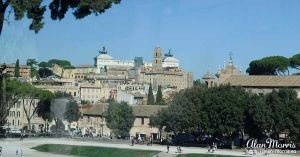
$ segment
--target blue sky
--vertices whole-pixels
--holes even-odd
[[[210,68],[212,72],[217,72],[219,65],[223,65],[231,50],[235,63],[244,72],[251,60],[273,55],[282,55],[288,57],[300,52],[300,0],[294,0],[142,0],[123,0],[120,5],[115,5],[103,14],[98,16],[92,15],[81,20],[76,20],[70,12],[62,21],[52,21],[48,11],[45,16],[45,26],[37,35],[28,29],[30,20],[14,21],[12,16],[10,24],[5,23],[0,40],[0,62],[13,63],[18,57],[23,64],[29,58],[35,58],[39,61],[45,61],[53,58],[68,59],[75,65],[80,64],[93,64],[93,57],[97,55],[102,46],[106,46],[110,55],[118,59],[132,59],[136,56],[142,56],[147,60],[152,60],[152,52],[155,46],[159,45],[167,52],[170,47],[176,58],[180,59],[183,68],[194,73],[194,79],[200,78]]]

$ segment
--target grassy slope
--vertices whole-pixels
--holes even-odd
[[[103,147],[85,146],[64,145],[56,144],[44,144],[46,145],[42,145],[32,148],[33,149],[43,152],[47,152],[51,153],[69,155],[77,156],[92,157],[150,157],[155,154],[160,153],[157,151],[137,150],[128,149],[110,148]]]

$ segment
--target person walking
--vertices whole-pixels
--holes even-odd
[[[131,146],[134,146],[134,138],[132,136],[131,142]]]
[[[169,153],[169,144],[167,144],[167,153]]]
[[[153,140],[151,136],[150,138],[150,146],[152,146],[153,142]]]
[[[23,132],[21,132],[20,137],[20,141],[23,141]]]

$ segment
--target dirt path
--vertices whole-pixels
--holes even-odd
[[[0,140],[0,146],[3,147],[3,152],[1,157],[16,157],[16,150],[18,150],[18,154],[20,157],[20,153],[23,152],[22,156],[35,157],[71,157],[66,155],[59,155],[39,152],[30,148],[43,144],[63,144],[70,145],[91,146],[108,147],[128,149],[150,150],[161,151],[158,155],[161,157],[175,157],[177,149],[176,146],[170,146],[169,153],[165,153],[167,149],[166,146],[160,145],[146,146],[148,145],[137,145],[131,146],[130,143],[126,144],[127,143],[102,143],[98,141],[83,141],[71,139],[55,138],[34,138],[30,139],[24,139],[22,142],[17,139],[10,139]],[[240,150],[224,150],[218,149],[214,154],[230,155],[235,156],[247,156]],[[192,153],[196,153],[207,154],[207,149],[203,148],[195,147],[182,147],[184,154]],[[272,154],[268,156],[276,157],[287,156],[291,157],[292,156],[297,156],[294,154],[288,154],[290,155],[282,154]],[[256,157],[262,157],[265,155],[256,155]]]

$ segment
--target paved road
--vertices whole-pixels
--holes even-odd
[[[2,157],[16,157],[16,151],[18,148],[18,155],[19,157],[22,149],[23,154],[21,155],[28,157],[71,157],[66,155],[57,155],[46,153],[36,151],[29,148],[42,144],[58,144],[75,145],[88,146],[111,147],[131,149],[154,150],[162,152],[159,157],[175,157],[177,153],[176,152],[176,146],[170,146],[170,150],[168,154],[164,153],[166,150],[166,146],[156,145],[151,146],[143,145],[138,145],[130,146],[130,143],[126,144],[127,143],[102,143],[98,141],[83,141],[70,139],[66,139],[60,138],[61,139],[51,138],[34,138],[30,139],[24,139],[22,142],[17,139],[10,139],[0,140],[0,145],[3,149]],[[244,152],[236,150],[222,150],[218,149],[214,154],[232,155],[237,156],[245,156]],[[203,148],[193,147],[183,147],[183,153],[207,153],[207,149]],[[283,156],[285,155],[273,154],[268,157],[276,157]],[[256,155],[259,157],[264,155]],[[292,155],[288,155],[289,157]]]

